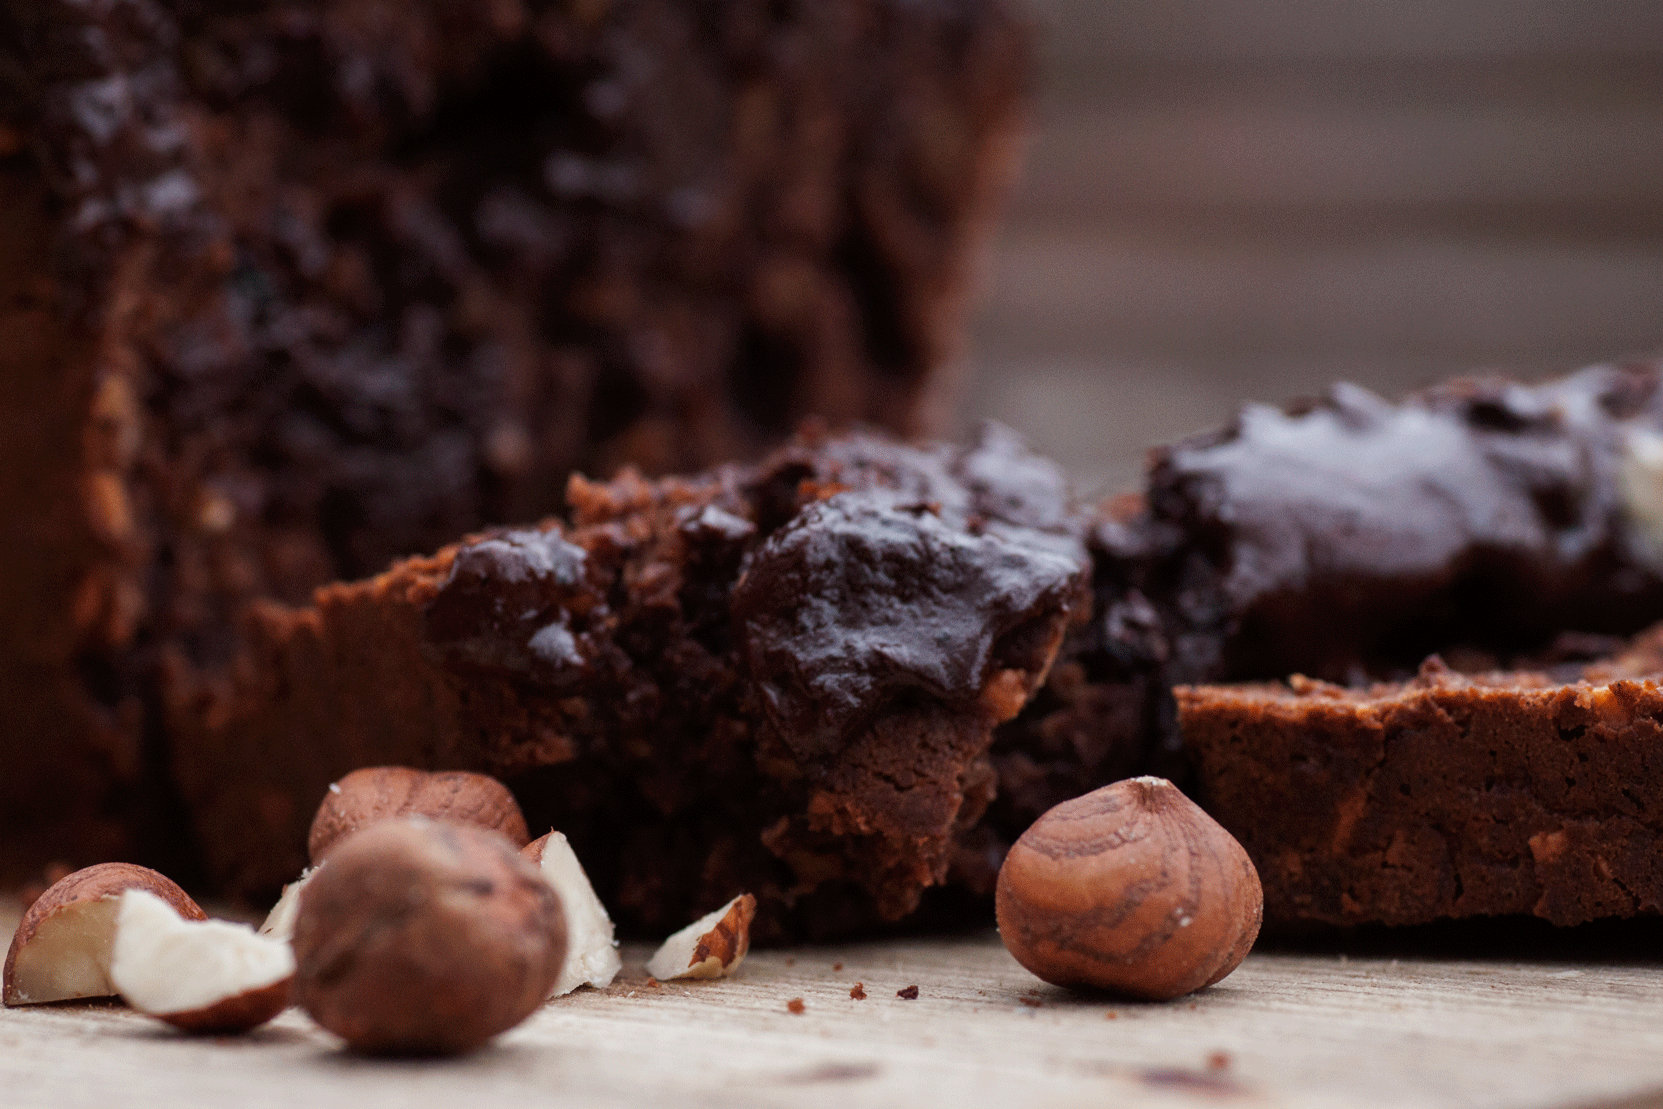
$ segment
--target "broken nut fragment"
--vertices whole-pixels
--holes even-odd
[[[499,832],[519,848],[530,840],[526,822],[513,794],[493,777],[465,771],[425,771],[397,765],[356,769],[331,785],[316,814],[308,836],[309,859],[315,866],[338,840],[375,822],[401,816],[422,816],[478,826]]]
[[[294,923],[298,914],[300,895],[320,868],[311,867],[306,869],[296,881],[286,884],[281,892],[279,899],[258,929],[260,935],[288,943],[292,941]]]
[[[743,961],[749,949],[750,927],[756,912],[755,897],[746,892],[667,938],[647,964],[647,973],[662,981],[691,978],[705,979],[721,977],[733,973]]]
[[[296,967],[294,998],[316,1022],[361,1052],[383,1054],[453,1054],[471,1050],[523,1020],[544,1002],[563,967],[566,944],[564,917],[559,896],[538,870],[498,833],[453,822],[406,817],[376,823],[336,844],[300,896],[293,938]]]
[[[294,962],[289,943],[258,935],[250,926],[224,921],[183,919],[168,902],[144,890],[130,889],[120,897],[109,980],[132,1008],[192,1033],[230,1033],[246,1031],[267,1022],[287,1007]]]
[[[565,836],[559,832],[552,831],[522,849],[521,854],[535,864],[560,897],[566,926],[567,950],[562,970],[548,996],[562,996],[585,984],[598,988],[608,987],[622,967],[611,920]]]
[[[76,871],[51,886],[31,904],[15,934],[4,965],[3,997],[5,1005],[17,1006],[75,999],[115,996],[118,991],[109,978],[120,897],[129,889],[145,890],[159,897],[181,916],[193,920],[206,920],[206,913],[176,884],[155,870],[127,863],[103,863]]]

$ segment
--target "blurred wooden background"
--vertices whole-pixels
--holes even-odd
[[[1041,69],[1024,168],[988,256],[956,410],[964,420],[987,414],[1006,421],[1092,483],[1117,488],[1136,480],[1148,445],[1220,421],[1244,398],[1278,400],[1347,377],[1391,395],[1455,372],[1500,366],[1534,376],[1624,355],[1663,352],[1663,4],[1620,0],[1032,0],[1042,30]]]

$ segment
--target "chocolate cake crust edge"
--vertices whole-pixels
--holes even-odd
[[[1289,685],[1182,687],[1175,690],[1186,748],[1195,759],[1197,799],[1247,847],[1264,881],[1267,920],[1291,923],[1410,925],[1471,916],[1530,914],[1559,925],[1663,911],[1663,822],[1639,786],[1663,776],[1663,688],[1652,678],[1557,683],[1546,674],[1523,672],[1466,677],[1433,664],[1411,683],[1354,690],[1298,678]]]

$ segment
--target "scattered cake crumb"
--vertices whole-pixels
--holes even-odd
[[[788,1000],[786,1007],[790,1013],[800,1015],[804,1013],[805,1009],[805,1004],[803,998],[799,997]]]
[[[919,986],[915,985],[909,985],[897,991],[897,997],[908,1000],[916,1000],[919,995]]]
[[[866,999],[867,995],[862,982],[858,982],[849,990],[849,996],[853,999],[858,1000],[862,1000]]]
[[[833,966],[834,972],[840,972],[843,968],[843,964],[840,962],[836,962]]]
[[[661,987],[661,982],[654,977],[648,976],[646,980],[646,986],[650,988],[657,988]]]
[[[1118,1013],[1112,1010],[1105,1013],[1105,1020],[1113,1020],[1118,1019]]]
[[[1024,995],[1018,999],[1021,1004],[1033,1008],[1043,1007],[1044,1003],[1040,998],[1031,996]]]
[[[1227,1069],[1232,1061],[1230,1054],[1224,1051],[1215,1051],[1208,1056],[1206,1062],[1209,1071],[1221,1071]]]

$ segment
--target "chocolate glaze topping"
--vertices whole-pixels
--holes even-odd
[[[1008,525],[994,530],[937,506],[887,494],[848,492],[811,506],[756,551],[734,593],[733,607],[750,670],[765,709],[792,748],[806,754],[832,748],[873,709],[912,689],[951,703],[979,697],[992,665],[1003,664],[1042,670],[1049,659],[996,658],[996,647],[1030,621],[1052,622],[1078,588],[1082,560],[1028,539],[1031,529]]]
[[[1630,429],[1663,425],[1655,370],[1601,366],[1537,388],[1497,379],[1451,383],[1393,405],[1355,386],[1337,386],[1322,400],[1281,409],[1251,405],[1223,433],[1175,445],[1160,454],[1150,479],[1148,529],[1172,528],[1184,558],[1201,557],[1213,574],[1169,601],[1181,635],[1219,634],[1223,656],[1216,664],[1233,677],[1276,676],[1297,671],[1331,678],[1411,667],[1430,651],[1461,642],[1500,651],[1527,651],[1566,627],[1589,631],[1634,631],[1637,611],[1659,611],[1663,585],[1653,567],[1637,559],[1618,477]]]

